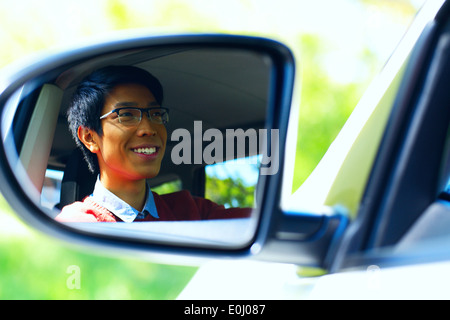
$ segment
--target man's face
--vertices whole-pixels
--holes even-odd
[[[167,138],[167,132],[164,124],[152,123],[145,113],[143,113],[141,122],[134,126],[126,126],[119,122],[116,114],[113,113],[101,121],[103,136],[96,135],[97,143],[99,148],[97,153],[100,169],[100,173],[102,177],[106,175],[109,180],[114,179],[119,182],[125,180],[137,180],[155,177],[159,173],[161,162],[163,158],[165,150]],[[157,103],[153,95],[146,87],[136,84],[123,84],[115,87],[106,97],[104,106],[100,114],[103,115],[114,109],[125,106],[144,108],[153,106]]]

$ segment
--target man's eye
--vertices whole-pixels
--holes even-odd
[[[140,115],[140,111],[138,110],[121,110],[119,115],[121,116],[119,117],[128,118],[139,117]]]

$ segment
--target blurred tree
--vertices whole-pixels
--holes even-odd
[[[329,76],[323,66],[321,60],[326,52],[326,45],[319,37],[312,35],[303,35],[300,39],[300,43],[302,58],[301,66],[302,80],[301,100],[298,131],[297,152],[294,175],[293,192],[301,185],[319,162],[353,110],[367,85],[367,81],[355,83],[343,83],[334,82]],[[370,56],[369,52],[364,52],[366,59]]]
[[[220,179],[216,177],[208,177],[205,190],[205,197],[217,203],[222,204],[227,208],[232,207],[254,207],[254,198],[255,186],[247,186],[241,178],[232,178]]]

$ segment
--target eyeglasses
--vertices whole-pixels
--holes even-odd
[[[151,122],[158,124],[166,124],[169,120],[168,109],[161,107],[148,108],[126,107],[120,107],[122,108],[117,108],[103,115],[99,118],[100,120],[105,118],[111,114],[116,113],[120,123],[126,126],[136,126],[141,122],[142,118],[142,112],[146,113]]]

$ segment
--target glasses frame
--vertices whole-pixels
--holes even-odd
[[[143,113],[146,113],[149,120],[154,123],[159,124],[167,124],[169,121],[168,114],[169,116],[169,109],[164,107],[152,107],[148,108],[130,107],[120,107],[114,109],[107,113],[103,115],[99,118],[100,120],[104,119],[108,116],[113,113],[116,113],[120,123],[122,124],[121,119],[119,112],[120,110],[129,109],[139,110],[140,112],[140,116],[139,121],[135,125],[139,125],[142,120],[142,117]],[[167,114],[167,120],[162,122],[154,121],[153,117],[149,114],[151,110],[164,110]]]

